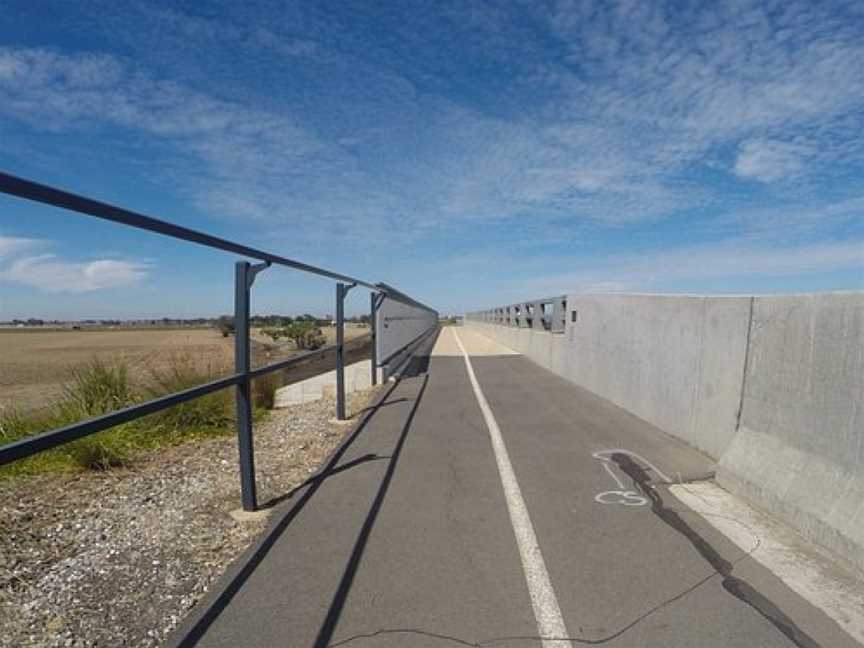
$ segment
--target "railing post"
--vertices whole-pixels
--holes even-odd
[[[345,285],[340,282],[336,284],[336,418],[343,421],[345,417],[344,392],[344,305]]]
[[[371,385],[377,385],[377,328],[376,321],[377,317],[378,295],[375,291],[370,294],[370,306],[371,346],[370,354],[371,370]]]
[[[257,507],[257,500],[254,463],[254,448],[252,434],[252,414],[250,368],[250,341],[249,337],[250,291],[255,272],[249,262],[241,261],[235,265],[235,373],[244,375],[235,387],[236,399],[236,420],[239,456],[242,505],[245,511],[254,511]]]
[[[344,302],[346,294],[357,284],[344,284],[340,282],[336,284],[336,416],[337,420],[342,420],[346,419],[345,412],[344,356]]]

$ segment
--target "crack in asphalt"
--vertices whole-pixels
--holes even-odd
[[[534,635],[518,635],[497,637],[474,641],[452,635],[415,628],[385,628],[354,635],[330,644],[329,648],[344,646],[355,641],[388,635],[411,634],[439,640],[453,645],[483,648],[515,642],[567,641],[579,645],[601,645],[619,638],[646,619],[669,605],[682,599],[718,575],[723,578],[722,585],[725,590],[752,608],[800,648],[821,648],[820,644],[802,630],[771,601],[746,582],[732,575],[735,565],[749,557],[762,543],[758,538],[753,548],[734,561],[728,561],[680,517],[684,512],[666,506],[660,494],[652,484],[649,474],[629,456],[618,453],[611,458],[633,481],[635,486],[650,500],[652,512],[666,524],[685,537],[712,568],[712,572],[677,594],[656,605],[613,633],[601,638],[593,639],[582,637],[558,637]]]
[[[821,648],[819,643],[801,629],[773,602],[745,581],[733,575],[734,563],[725,560],[716,549],[687,523],[681,517],[675,509],[667,508],[659,492],[651,483],[651,479],[646,470],[627,455],[617,452],[612,458],[619,468],[633,480],[634,484],[650,501],[652,512],[662,521],[685,538],[697,551],[723,578],[722,585],[726,591],[752,608],[797,646],[801,648]]]

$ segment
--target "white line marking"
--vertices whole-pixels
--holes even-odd
[[[470,381],[488,429],[512,525],[516,539],[534,613],[543,648],[570,648],[571,642],[563,638],[569,637],[545,564],[534,529],[497,422],[476,378],[469,356],[456,331],[450,328],[463,355]]]
[[[607,472],[613,479],[616,483],[619,489],[624,489],[625,487],[623,483],[610,466],[608,461],[604,459],[601,464]]]

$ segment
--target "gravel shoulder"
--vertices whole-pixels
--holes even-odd
[[[240,505],[236,442],[232,436],[186,444],[139,457],[131,467],[107,472],[41,476],[0,481],[0,647],[158,646],[228,566],[261,532],[267,520],[237,523],[229,513]],[[342,440],[352,426],[333,422],[334,401],[327,399],[273,412],[254,429],[259,502],[282,497],[308,479]],[[349,395],[349,412],[359,413],[372,397],[372,390]]]

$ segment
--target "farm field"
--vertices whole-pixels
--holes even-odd
[[[50,408],[62,395],[64,382],[68,380],[72,368],[88,363],[95,358],[108,362],[120,360],[128,367],[132,382],[145,382],[153,369],[178,357],[186,359],[201,368],[226,369],[226,373],[233,364],[234,337],[225,338],[216,328],[154,328],[135,329],[84,329],[80,330],[0,329],[0,409],[11,408],[21,412]],[[292,343],[285,340],[275,343],[256,329],[252,331],[253,357],[256,364],[270,362],[299,353]],[[369,333],[368,328],[346,324],[346,341]],[[328,345],[335,342],[335,327],[321,327]]]

